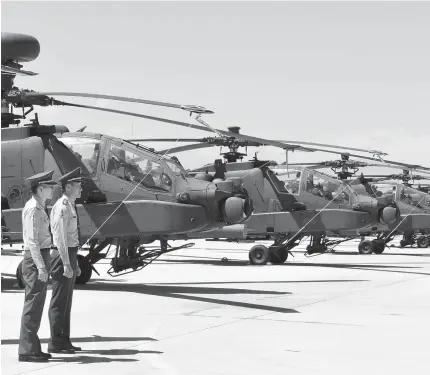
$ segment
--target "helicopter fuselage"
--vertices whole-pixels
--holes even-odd
[[[77,210],[80,223],[80,238],[83,243],[91,236],[95,238],[134,236],[148,237],[161,236],[165,238],[188,238],[192,233],[220,228],[226,225],[244,223],[249,217],[252,211],[252,202],[242,190],[240,179],[224,181],[217,184],[186,177],[183,168],[173,160],[119,139],[100,134],[63,132],[62,134],[51,134],[55,131],[66,129],[40,126],[36,128],[31,127],[11,128],[2,129],[2,204],[5,199],[10,209],[1,211],[13,239],[18,242],[21,238],[21,209],[32,194],[25,180],[29,176],[48,170],[54,170],[53,178],[57,179],[65,173],[77,167],[81,167],[83,174],[87,179],[83,186],[82,197],[77,200]],[[58,185],[48,206],[53,205],[63,193]]]

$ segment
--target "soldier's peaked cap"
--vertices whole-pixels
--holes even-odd
[[[51,179],[54,172],[52,169],[51,171],[43,172],[39,173],[28,178],[26,180],[32,187],[37,186],[42,184],[49,185],[55,185],[58,183]]]
[[[64,183],[73,182],[83,182],[81,181],[85,178],[81,175],[81,168],[79,167],[65,174],[59,178],[59,183],[64,184]]]

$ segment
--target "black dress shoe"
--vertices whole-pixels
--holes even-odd
[[[39,355],[42,357],[44,357],[50,359],[52,358],[52,355],[48,353],[41,352]]]
[[[73,354],[76,352],[73,349],[69,348],[64,348],[58,349],[48,348],[48,353],[56,353],[69,354]]]
[[[69,345],[68,348],[73,350],[76,351],[80,351],[83,349],[80,347],[75,346],[71,344],[70,343],[70,347]]]
[[[48,357],[40,355],[19,355],[19,356],[18,360],[21,362],[46,362],[48,361]]]

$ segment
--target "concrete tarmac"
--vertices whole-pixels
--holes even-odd
[[[96,265],[100,277],[93,273],[92,281],[83,286],[76,286],[73,300],[71,329],[73,342],[84,350],[73,355],[53,354],[53,359],[46,363],[18,363],[18,340],[24,293],[15,283],[15,270],[23,255],[3,251],[1,259],[2,285],[1,312],[1,373],[5,375],[20,374],[72,375],[80,374],[229,375],[326,374],[330,375],[395,374],[429,374],[428,341],[430,330],[430,249],[390,248],[380,255],[358,255],[356,241],[337,246],[336,252],[308,258],[304,256],[304,246],[298,247],[283,265],[251,266],[248,260],[248,250],[254,245],[199,241],[193,247],[168,254],[141,271],[113,278],[106,273],[109,267],[107,259]],[[49,337],[48,308],[51,295],[49,290],[39,335],[42,340],[42,349],[46,351]],[[228,262],[220,261],[227,256]]]

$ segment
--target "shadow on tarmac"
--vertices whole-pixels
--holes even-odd
[[[147,341],[157,341],[156,339],[149,337],[111,337],[94,335],[89,337],[72,337],[72,341],[75,343],[88,343],[109,342],[124,342]],[[19,339],[5,339],[1,341],[1,345],[15,345],[19,344]],[[49,342],[49,338],[40,339],[40,342],[46,344]],[[90,352],[89,350],[85,352]],[[81,351],[84,352],[86,351]]]

